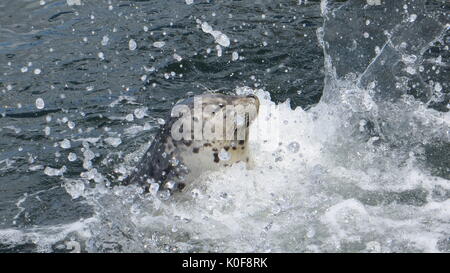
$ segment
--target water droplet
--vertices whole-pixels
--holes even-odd
[[[164,119],[160,118],[159,119],[158,117],[157,122],[159,125],[164,125],[165,123]]]
[[[174,52],[173,57],[174,59],[180,62],[182,59],[183,58],[179,55],[175,53]]]
[[[147,108],[145,107],[143,108],[138,108],[134,110],[134,115],[137,119],[141,119],[145,117],[147,114]]]
[[[435,82],[434,90],[437,92],[441,92],[442,90],[442,86],[438,81],[436,84]]]
[[[43,109],[45,106],[44,100],[41,98],[37,98],[35,102],[36,108],[39,109]]]
[[[107,36],[103,36],[102,41],[101,42],[102,46],[106,46],[107,45],[109,41],[109,37]]]
[[[67,124],[70,129],[74,129],[75,125],[75,123],[71,121],[70,120]]]
[[[69,140],[68,139],[64,139],[64,140],[60,142],[60,147],[64,149],[67,149],[71,147],[71,144]]]
[[[76,154],[71,152],[70,154],[69,152],[68,159],[68,160],[72,162],[76,160],[77,159],[77,155]]]
[[[135,40],[133,39],[132,38],[129,42],[129,48],[132,52],[133,51],[137,48],[137,44]]]
[[[131,122],[135,119],[134,118],[133,114],[128,114],[125,118],[127,121]]]
[[[239,55],[238,52],[234,51],[232,54],[232,61],[237,61],[239,59]]]
[[[119,138],[109,137],[105,139],[105,142],[114,147],[116,147],[120,145],[122,143],[121,138]]]
[[[158,42],[154,42],[153,45],[153,46],[157,48],[161,48],[164,47],[165,43],[166,42],[160,41],[156,41]]]
[[[50,127],[46,126],[44,129],[44,132],[46,136],[49,136],[51,132],[51,131]]]

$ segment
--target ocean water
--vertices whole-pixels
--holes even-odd
[[[450,6],[447,0],[285,1],[210,1],[18,0],[0,2],[0,252],[450,252],[450,123],[449,86]],[[216,172],[206,172],[194,182],[189,190],[169,200],[163,200],[150,194],[144,195],[138,186],[120,186],[120,182],[143,154],[174,104],[181,99],[206,92],[258,95],[261,105],[258,121],[251,128],[251,148],[255,164],[250,170],[240,163]]]

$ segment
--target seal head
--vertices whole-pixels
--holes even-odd
[[[240,161],[244,162],[249,166],[251,162],[248,146],[249,127],[256,117],[259,109],[259,100],[255,95],[243,96],[235,96],[219,94],[206,94],[185,99],[173,107],[170,117],[158,133],[143,157],[128,177],[123,181],[124,185],[137,183],[143,186],[146,191],[155,192],[163,190],[170,194],[176,191],[181,191],[190,183],[205,171],[219,169]]]

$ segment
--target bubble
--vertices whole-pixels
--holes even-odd
[[[194,0],[185,0],[186,4],[189,5],[193,4],[194,2]]]
[[[28,71],[28,67],[22,67],[21,70],[22,73],[24,73]]]
[[[37,75],[41,74],[41,69],[37,68],[34,70],[34,74]]]
[[[35,102],[36,108],[39,109],[43,109],[45,106],[44,100],[41,98],[37,98]]]
[[[51,132],[51,131],[50,127],[46,126],[44,129],[44,132],[46,136],[49,136]]]

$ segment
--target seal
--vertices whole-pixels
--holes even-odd
[[[245,162],[248,168],[251,168],[252,161],[248,146],[249,134],[249,128],[259,112],[259,100],[255,95],[242,96],[218,94],[204,94],[186,99],[178,103],[172,108],[171,115],[156,136],[147,151],[128,177],[121,183],[125,185],[136,183],[143,186],[146,192],[154,193],[163,191],[168,197],[175,192],[179,192],[204,172],[208,170],[215,170],[232,165],[237,162]]]

